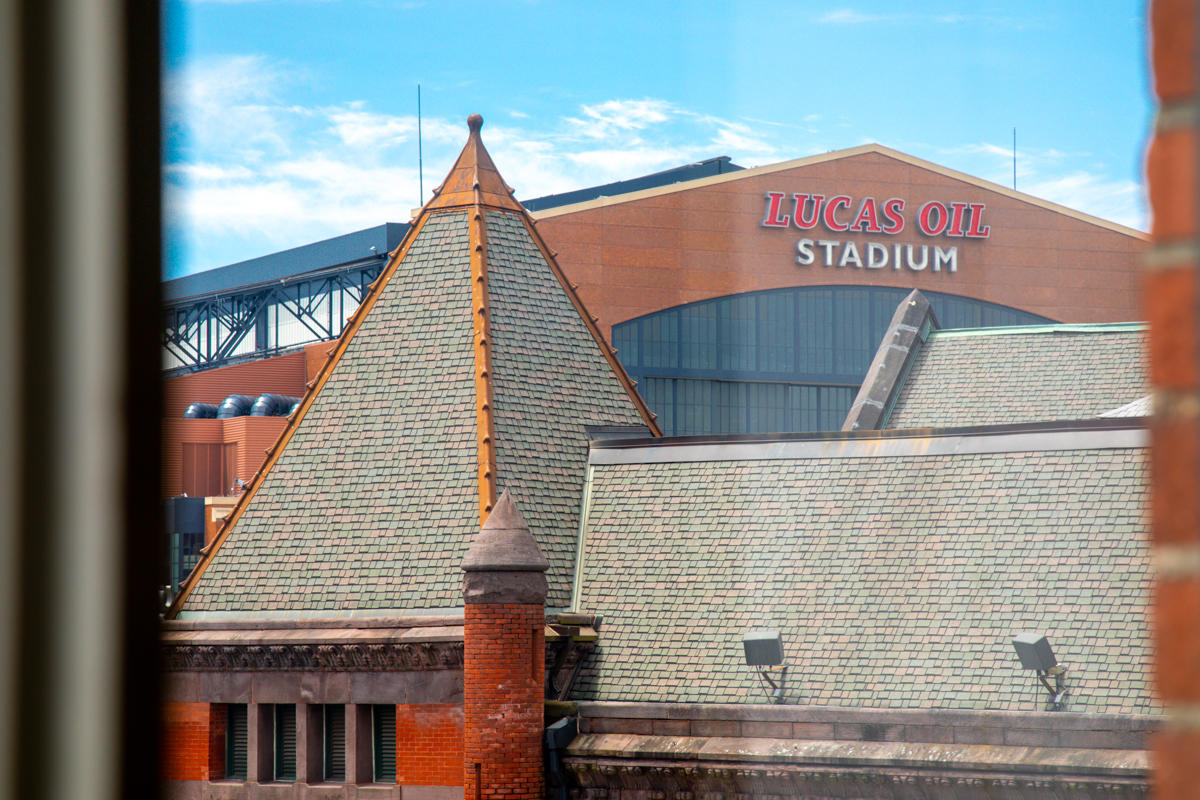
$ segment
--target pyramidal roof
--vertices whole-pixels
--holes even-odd
[[[643,425],[659,435],[654,419],[479,139],[483,119],[472,114],[466,146],[351,319],[275,447],[173,603],[171,616],[282,616],[448,609],[461,606],[461,560],[503,489],[512,492],[550,566],[548,607],[568,606],[588,447],[585,425]]]

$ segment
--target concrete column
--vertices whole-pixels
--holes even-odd
[[[371,783],[373,779],[372,749],[370,705],[346,705],[347,769],[347,783]]]
[[[548,565],[508,492],[504,492],[463,560],[465,618],[464,641],[464,795],[466,799],[540,800],[543,796],[542,736],[543,726],[546,571]]]

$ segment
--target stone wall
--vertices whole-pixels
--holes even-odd
[[[852,709],[830,707],[625,703],[580,703],[580,736],[570,745],[566,762],[585,799],[634,800],[685,798],[760,800],[799,796],[891,798],[1052,797],[1145,797],[1148,785],[1147,738],[1159,725],[1152,717],[1095,714]]]

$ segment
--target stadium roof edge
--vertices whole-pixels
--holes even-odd
[[[629,193],[614,197],[603,197],[587,201],[534,212],[535,219],[549,218],[608,205],[613,205],[736,180],[872,153],[885,156],[973,186],[987,190],[1115,232],[1148,241],[1150,234],[997,184],[893,149],[877,143],[869,143],[850,148],[823,153],[763,166],[748,168],[732,173],[715,175]]]
[[[381,263],[400,242],[408,228],[408,223],[388,223],[280,251],[263,256],[164,281],[162,285],[165,301],[170,301],[289,278],[309,272],[377,257]]]
[[[398,246],[410,223],[388,223],[165,281],[162,285],[164,298],[168,302],[276,281],[375,257],[382,263],[388,254]],[[522,205],[529,211],[579,203],[597,198],[623,194],[743,170],[728,157],[723,155],[633,178],[522,201]]]

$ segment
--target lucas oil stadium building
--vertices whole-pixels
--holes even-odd
[[[1136,280],[1146,236],[1136,231],[875,145],[864,146],[745,171],[722,158],[624,182],[525,203],[560,266],[668,435],[826,430],[839,427],[896,304],[911,288],[922,290],[945,328],[1009,325],[1122,321],[1139,318]],[[293,353],[301,344],[334,339],[408,226],[392,224],[167,282],[169,324],[164,336],[171,416],[180,416],[189,402],[220,403],[230,393],[253,395],[261,388],[298,397],[315,366]],[[258,366],[213,372],[212,367],[248,361]],[[289,367],[262,359],[293,352]]]
[[[574,197],[518,203],[484,148],[475,116],[464,150],[433,198],[405,228],[391,225],[174,283],[168,330],[168,496],[190,487],[175,520],[199,510],[202,551],[178,554],[182,576],[167,615],[166,779],[173,797],[609,798],[613,800],[817,797],[1145,797],[1148,741],[1161,710],[1148,685],[1144,328],[1134,320],[1142,234],[873,145],[751,170],[719,160]]]

